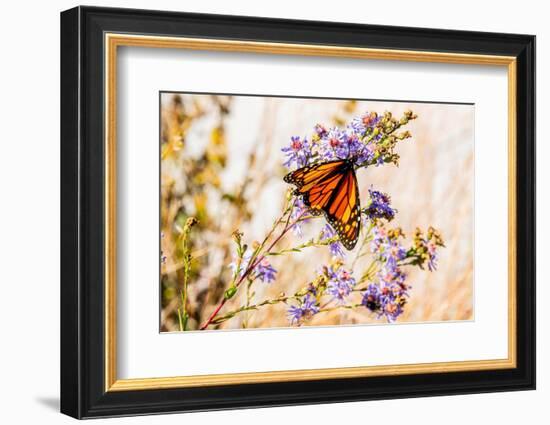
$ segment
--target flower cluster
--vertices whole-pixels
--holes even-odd
[[[311,155],[311,145],[306,138],[302,139],[298,136],[292,136],[291,139],[290,146],[280,149],[286,154],[287,158],[283,165],[290,168],[295,164],[297,169],[298,168],[305,166],[308,162]]]
[[[373,220],[379,219],[383,218],[390,221],[395,217],[396,212],[397,211],[390,206],[391,198],[385,193],[370,188],[369,193],[370,201],[367,207],[363,209],[363,213],[368,219]]]
[[[389,230],[382,226],[378,226],[373,229],[374,235],[371,244],[371,251],[375,258],[384,263],[396,264],[407,257],[407,251],[403,246],[399,240],[405,236],[400,228],[390,229]]]
[[[349,126],[343,129],[335,127],[330,129],[325,136],[319,138],[318,143],[318,154],[321,160],[326,161],[341,159],[353,159],[357,166],[364,164],[372,160],[374,156],[374,144],[370,141],[363,141],[360,135],[354,132],[352,127]]]
[[[356,280],[352,276],[351,272],[342,267],[333,267],[327,267],[326,272],[328,276],[328,281],[326,291],[325,291],[327,295],[331,295],[339,304],[343,304],[347,301],[347,297],[349,296],[356,284]]]
[[[379,284],[371,283],[363,294],[362,303],[366,308],[373,312],[377,313],[378,317],[385,316],[388,321],[391,322],[395,321],[403,312],[403,308],[406,304],[407,288],[403,285],[392,283],[383,286]]]
[[[318,162],[340,159],[348,159],[353,161],[356,168],[375,164],[380,165],[386,162],[398,163],[399,156],[394,152],[394,148],[398,141],[412,137],[408,131],[399,133],[395,131],[416,117],[412,111],[406,111],[400,120],[395,119],[389,111],[380,116],[375,112],[368,112],[353,119],[345,128],[333,127],[328,129],[320,124],[316,125],[310,140],[296,136],[291,137],[290,145],[281,149],[286,156],[284,165],[289,168],[298,168]]]
[[[307,293],[301,301],[299,306],[290,306],[288,310],[288,317],[291,324],[301,324],[305,321],[308,320],[320,311],[317,300],[311,293]]]
[[[437,230],[430,226],[425,236],[419,228],[416,229],[412,246],[408,253],[408,257],[412,258],[411,264],[416,265],[423,269],[424,264],[427,264],[429,270],[432,271],[436,270],[437,266],[438,256],[437,247],[445,247],[441,234]]]
[[[270,283],[274,281],[276,277],[277,270],[270,264],[268,260],[264,258],[257,264],[254,271],[255,277],[265,283]]]
[[[299,302],[299,306],[291,305],[287,312],[291,324],[300,324],[307,320],[311,319],[315,314],[321,312],[320,301],[322,297],[327,296],[331,298],[324,304],[334,301],[339,305],[344,305],[348,301],[356,285],[356,279],[353,277],[352,272],[344,267],[344,263],[341,259],[335,258],[328,266],[324,266],[318,273],[315,279],[295,294]]]
[[[405,283],[406,275],[402,270],[400,264],[407,256],[407,252],[400,241],[404,236],[402,230],[399,228],[388,230],[382,227],[375,227],[373,239],[371,243],[371,251],[374,257],[378,260],[380,268],[372,280],[363,294],[362,304],[371,311],[377,313],[378,316],[384,316],[391,322],[396,320],[398,316],[402,314],[409,288]]]

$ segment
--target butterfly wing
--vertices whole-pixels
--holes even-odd
[[[329,202],[323,209],[327,219],[338,235],[341,243],[350,251],[354,248],[358,239],[360,228],[360,204],[358,188],[356,176],[353,167],[347,169],[338,184]]]
[[[309,207],[312,214],[317,215],[324,213],[327,220],[337,233],[342,244],[349,250],[354,248],[358,238],[360,226],[360,204],[356,176],[352,165],[344,160],[336,160],[301,168],[285,176],[284,180],[297,186],[295,193],[302,197],[304,204]]]
[[[301,197],[305,204],[313,215],[321,215],[323,206],[327,204],[334,189],[336,184],[339,180],[345,161],[341,160],[337,160],[304,167],[288,174],[284,178],[285,182],[293,184],[297,186],[295,194]]]

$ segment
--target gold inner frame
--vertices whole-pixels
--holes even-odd
[[[516,368],[516,145],[516,58],[512,56],[502,56],[382,49],[276,43],[137,35],[105,33],[105,51],[105,259],[105,391],[123,391],[274,382],[366,377],[423,373],[435,373]],[[117,354],[116,299],[116,146],[117,48],[121,46],[240,52],[271,54],[335,57],[347,58],[480,65],[505,66],[508,73],[508,358],[502,359],[354,367],[207,375],[166,377],[160,378],[118,379],[116,371]]]

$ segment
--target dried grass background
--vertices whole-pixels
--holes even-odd
[[[281,212],[285,189],[282,147],[288,144],[291,136],[310,136],[314,125],[319,123],[328,127],[349,121],[353,116],[369,111],[383,112],[387,110],[398,116],[410,108],[419,116],[405,127],[414,137],[402,142],[397,149],[401,157],[399,167],[388,165],[357,170],[362,203],[370,186],[389,194],[398,213],[389,226],[401,226],[409,237],[418,225],[423,230],[432,225],[441,231],[447,247],[440,250],[439,267],[435,273],[408,267],[408,282],[412,287],[408,304],[397,322],[464,320],[473,319],[473,258],[474,106],[464,105],[361,101],[177,94],[164,93],[161,100],[162,142],[161,181],[161,247],[166,259],[161,268],[162,309],[161,314],[161,331],[178,331],[176,312],[182,283],[181,254],[174,243],[178,229],[189,215],[198,218],[199,224],[192,232],[192,251],[196,259],[192,264],[189,283],[190,328],[195,330],[215,308],[230,280],[229,264],[234,253],[231,233],[239,228],[248,244],[263,237]],[[329,258],[328,248],[311,248],[303,253],[270,259],[278,271],[277,280],[269,285],[259,282],[255,285],[257,301],[276,296],[283,292],[290,294],[302,287]],[[220,329],[247,327],[287,327],[286,305],[278,304],[240,315],[220,325]],[[307,325],[331,325],[380,322],[366,309],[335,311],[318,315]],[[304,238],[314,236],[324,224],[324,218],[309,224]],[[223,308],[228,312],[241,304],[243,290]],[[298,240],[291,236],[284,239],[281,246],[292,247]]]

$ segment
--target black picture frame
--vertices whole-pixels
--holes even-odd
[[[535,37],[530,35],[474,32],[229,16],[109,8],[78,7],[61,12],[61,412],[76,418],[81,418],[321,403],[535,389]],[[104,287],[105,254],[104,181],[105,172],[104,131],[104,36],[106,32],[149,34],[171,36],[373,48],[515,56],[517,61],[517,259],[517,338],[517,368],[510,369],[286,382],[109,392],[105,392]]]

